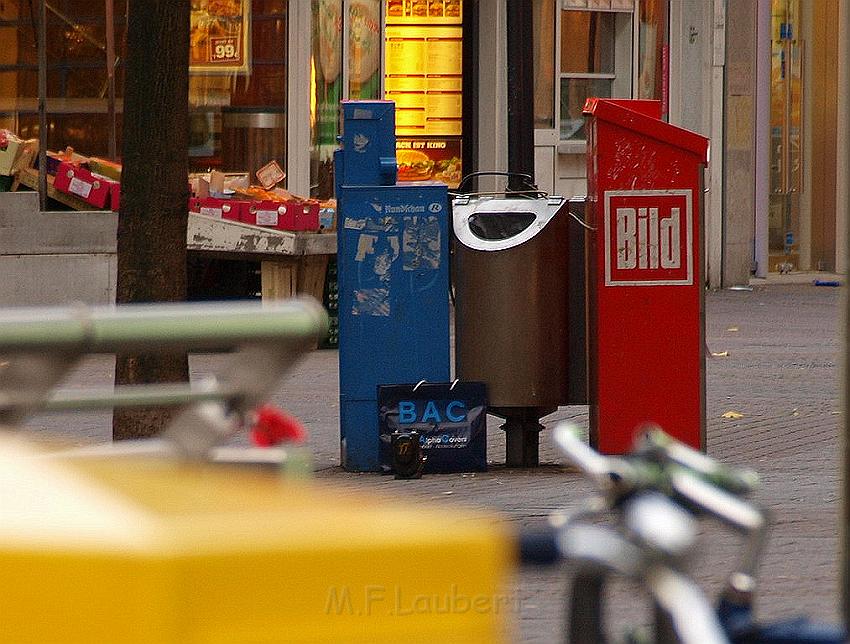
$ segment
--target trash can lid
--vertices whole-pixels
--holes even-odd
[[[515,198],[474,198],[459,196],[452,203],[453,230],[456,238],[466,246],[475,250],[490,251],[504,250],[520,245],[537,235],[559,211],[567,201],[563,196],[553,196],[535,199]]]

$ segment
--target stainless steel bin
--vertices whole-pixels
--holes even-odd
[[[523,466],[536,465],[539,419],[568,401],[568,309],[569,219],[566,199],[562,197],[526,198],[479,198],[460,196],[453,201],[453,228],[455,240],[456,344],[456,371],[459,378],[487,383],[490,412],[506,419],[507,465]]]

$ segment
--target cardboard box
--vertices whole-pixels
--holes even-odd
[[[272,188],[286,177],[286,173],[281,168],[279,164],[274,159],[255,172],[257,178],[264,189],[268,190]]]
[[[94,174],[85,168],[75,166],[67,162],[61,162],[58,167],[54,183],[54,187],[61,192],[79,197],[84,201],[98,208],[102,209],[106,207],[107,202],[111,196],[113,181],[103,176]]]
[[[14,175],[23,169],[33,167],[38,157],[39,143],[38,139],[30,139],[22,142],[20,148],[17,158],[14,162],[10,174]]]
[[[48,175],[56,176],[60,163],[67,162],[74,166],[82,166],[88,162],[88,158],[74,152],[70,148],[65,151],[61,152],[46,151],[46,171]],[[38,168],[38,158],[36,155],[36,160],[35,167]]]
[[[89,169],[93,172],[102,175],[119,183],[121,179],[122,165],[116,162],[96,157],[90,157],[87,164]]]
[[[210,197],[198,198],[194,200],[194,207],[197,209],[191,211],[217,219],[237,221],[241,221],[242,214],[248,202]],[[190,211],[192,207],[192,200],[190,200]]]
[[[18,168],[18,162],[24,152],[28,150],[30,155],[34,146],[37,151],[38,143],[37,139],[24,140],[7,131],[4,137],[0,137],[0,139],[5,139],[5,145],[0,146],[0,175],[9,176],[15,173]]]
[[[21,151],[21,139],[10,132],[6,130],[0,130],[0,175],[8,176],[12,174],[12,169]]]

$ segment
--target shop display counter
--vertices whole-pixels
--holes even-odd
[[[223,258],[257,260],[261,262],[262,299],[280,299],[290,297],[296,293],[310,295],[321,301],[323,293],[328,257],[336,254],[336,238],[335,234],[284,231],[190,213],[187,234],[187,247],[190,252],[198,252]]]
[[[16,277],[0,290],[0,303],[7,305],[25,305],[62,303],[74,299],[94,304],[114,301],[115,291],[116,217],[107,211],[91,211],[91,205],[80,211],[40,212],[36,192],[0,193],[0,226],[5,232],[0,242],[0,268],[7,275]],[[336,235],[327,233],[293,232],[261,227],[189,213],[186,246],[190,253],[228,260],[259,261],[261,266],[261,291],[263,299],[283,299],[296,293],[310,295],[321,301],[328,259],[336,253]],[[23,186],[29,179],[29,173],[18,173]],[[83,208],[83,204],[69,204],[57,199],[70,207]],[[74,196],[59,193],[60,198],[72,200]],[[93,279],[98,284],[98,289],[89,288]]]

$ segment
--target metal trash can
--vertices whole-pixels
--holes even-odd
[[[535,466],[538,460],[539,419],[568,402],[568,313],[569,215],[565,197],[512,198],[459,196],[453,201],[453,227],[455,240],[456,346],[457,378],[487,383],[489,411],[506,419],[507,466]]]

